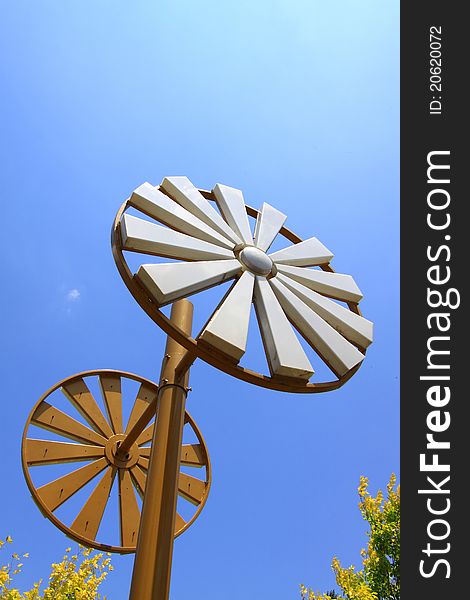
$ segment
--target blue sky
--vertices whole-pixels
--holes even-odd
[[[2,369],[2,493],[0,499],[0,536],[13,535],[17,550],[31,553],[26,572],[18,581],[25,586],[45,575],[70,541],[38,512],[24,483],[19,459],[22,428],[33,403],[56,381],[85,369],[117,368],[157,380],[165,337],[134,302],[118,275],[110,252],[109,233],[117,209],[133,189],[146,180],[157,185],[165,175],[187,175],[198,187],[211,189],[218,181],[242,189],[249,205],[269,202],[288,215],[287,225],[303,238],[315,235],[335,253],[334,269],[353,275],[364,293],[363,314],[375,322],[375,340],[359,373],[338,392],[301,396],[271,392],[231,379],[200,361],[192,368],[188,408],[205,435],[213,465],[214,482],[207,505],[196,523],[175,544],[171,598],[284,600],[297,597],[301,581],[323,591],[335,586],[330,564],[334,554],[345,564],[360,563],[359,549],[365,544],[364,526],[357,509],[357,485],[361,474],[368,475],[375,492],[399,466],[398,266],[399,262],[398,79],[399,39],[397,2],[352,1],[190,2],[3,0],[0,42],[2,88],[1,185],[3,196],[3,292],[2,328],[6,341]],[[115,556],[115,570],[102,589],[111,600],[126,599],[133,559]]]

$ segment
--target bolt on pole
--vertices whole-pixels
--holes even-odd
[[[153,437],[151,454],[145,491],[129,600],[165,600],[169,599],[170,580],[173,548],[181,448],[185,413],[185,405],[189,375],[189,369],[177,375],[177,367],[188,352],[172,338],[168,337],[161,371],[159,391],[156,406],[157,417]],[[187,335],[191,335],[193,311],[192,303],[185,299],[172,304],[171,321]]]

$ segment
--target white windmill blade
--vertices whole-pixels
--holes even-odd
[[[229,293],[221,305],[215,312],[198,338],[212,347],[239,361],[245,352],[248,332],[255,276],[246,270]]]
[[[166,193],[176,200],[178,203],[218,232],[233,241],[235,245],[241,244],[241,240],[238,236],[223,219],[220,215],[210,203],[191,182],[187,177],[182,176],[164,178],[160,187]]]
[[[363,294],[351,276],[338,273],[280,264],[277,264],[277,271],[315,291],[333,298],[347,302],[352,302],[357,303],[363,298]]]
[[[314,371],[292,327],[268,282],[265,277],[256,277],[254,296],[254,301],[259,324],[264,344],[269,367],[271,374],[307,380],[313,375]]]
[[[255,245],[263,251],[267,251],[282,227],[287,218],[288,217],[267,203],[263,203],[256,222],[254,238]]]
[[[241,270],[240,262],[236,259],[231,260],[205,261],[190,263],[166,263],[141,265],[137,273],[137,277],[148,290],[159,306],[161,306],[209,288],[235,277]]]
[[[291,245],[283,249],[268,255],[275,264],[285,264],[295,266],[304,266],[302,267],[316,266],[330,262],[334,255],[315,237],[313,237],[299,243]]]
[[[213,190],[218,206],[225,220],[241,239],[246,244],[253,245],[253,238],[245,206],[243,195],[241,191],[235,188],[220,184],[216,184]]]
[[[335,329],[350,341],[355,343],[363,348],[367,348],[372,343],[373,337],[373,323],[336,302],[327,298],[299,283],[279,273],[276,277],[308,306],[326,321]]]
[[[268,281],[286,314],[293,324],[328,365],[338,377],[345,375],[348,371],[360,363],[365,358],[362,353],[292,292],[275,277]]]
[[[152,185],[146,182],[137,188],[133,193],[130,199],[132,205],[148,215],[181,232],[232,250],[235,245],[232,241],[223,236],[209,226],[204,222]]]
[[[120,224],[122,243],[123,249],[133,251],[182,260],[208,260],[233,259],[234,255],[232,251],[181,233],[160,225],[129,215],[125,214]]]

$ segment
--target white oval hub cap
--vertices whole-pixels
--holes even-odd
[[[251,272],[257,275],[267,275],[271,272],[273,265],[272,260],[260,249],[252,246],[248,246],[241,251],[239,257],[240,262]]]

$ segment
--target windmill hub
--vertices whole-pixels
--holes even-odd
[[[130,449],[124,456],[119,453],[119,446],[126,436],[125,434],[115,434],[107,440],[105,448],[105,455],[110,465],[120,468],[130,468],[137,464],[140,457],[140,452],[136,443],[133,444]]]
[[[251,273],[258,275],[267,275],[271,273],[273,266],[273,262],[265,252],[258,248],[253,246],[247,246],[239,253],[239,260]]]

